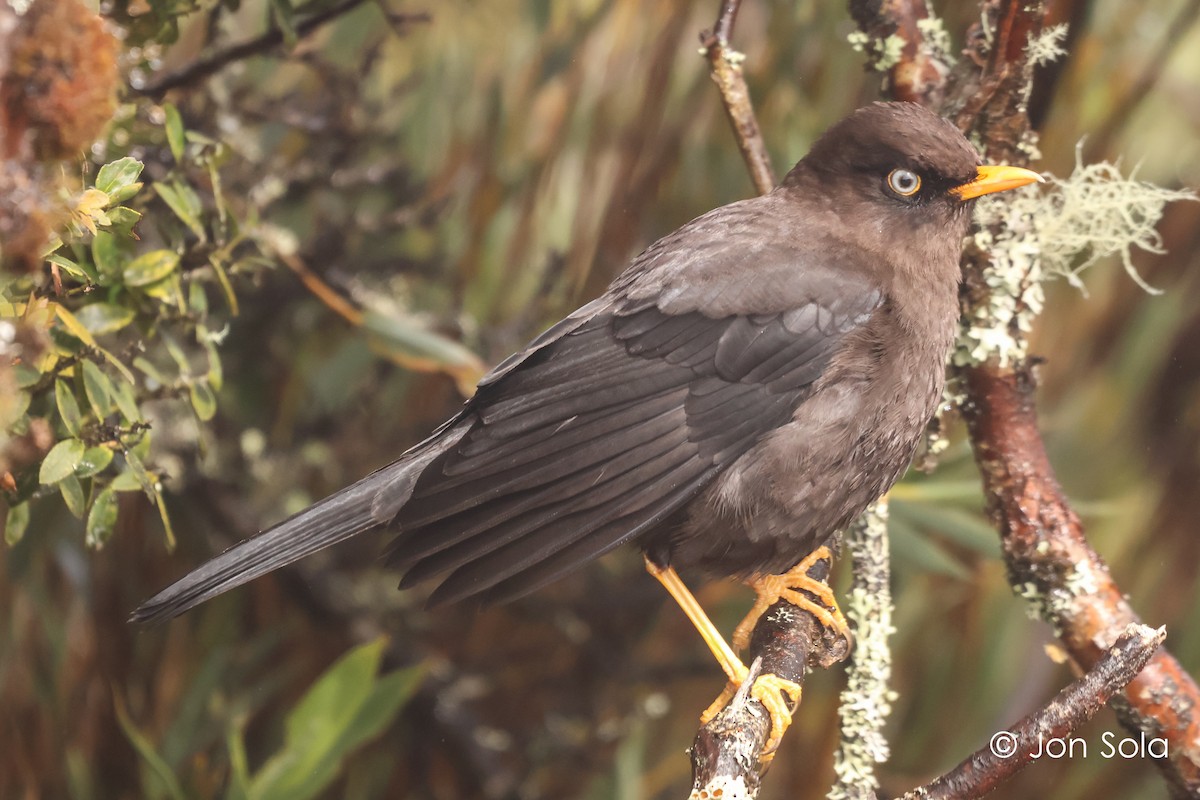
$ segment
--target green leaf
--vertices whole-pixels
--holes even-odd
[[[70,438],[59,442],[48,452],[41,465],[39,472],[39,482],[45,485],[52,485],[72,474],[82,460],[85,449],[84,443],[78,439]]]
[[[182,163],[185,144],[184,128],[180,114],[174,104],[168,102],[163,105],[165,116],[165,126],[168,144],[176,163]]]
[[[292,6],[288,0],[270,0],[270,6],[273,12],[273,16],[277,23],[282,34],[285,46],[289,49],[295,47],[297,40],[297,35],[294,23]]]
[[[108,195],[113,203],[118,203],[131,196],[140,188],[142,184],[136,182],[143,168],[143,164],[132,157],[126,157],[102,166],[97,175],[96,188]]]
[[[163,331],[161,337],[165,347],[168,353],[175,362],[181,375],[189,375],[191,371],[190,363],[186,354],[180,345],[173,336]]]
[[[13,427],[19,423],[27,423],[25,415],[32,401],[32,397],[29,391],[18,391],[15,398],[6,406],[0,403],[0,430],[6,430],[12,432]]]
[[[201,421],[206,422],[212,419],[216,412],[216,399],[207,381],[199,380],[191,383],[189,387],[190,400],[197,416]]]
[[[249,796],[250,777],[243,733],[239,723],[234,723],[229,726],[226,736],[226,744],[229,755],[230,773],[230,790],[226,800],[247,800]]]
[[[108,215],[113,227],[131,232],[132,227],[142,218],[142,214],[132,209],[125,206],[119,206],[109,210]]]
[[[146,469],[140,457],[131,450],[126,450],[124,454],[130,471],[136,479],[138,484],[152,502],[157,499],[156,481]]]
[[[198,282],[191,282],[188,288],[188,308],[200,318],[205,318],[208,314],[208,299],[203,284]]]
[[[9,508],[7,512],[5,526],[5,542],[10,546],[17,544],[23,537],[28,527],[30,516],[30,503],[23,502]]]
[[[85,306],[78,310],[76,316],[80,323],[94,335],[101,335],[117,331],[125,327],[132,322],[135,317],[135,313],[133,309],[101,301]]]
[[[210,263],[213,268],[227,303],[233,316],[238,316],[239,312],[239,308],[237,298],[225,268],[220,258],[215,255],[210,258]]]
[[[103,420],[110,413],[113,403],[111,398],[114,392],[114,388],[111,379],[94,363],[86,360],[81,363],[85,393],[92,408],[99,420]]]
[[[75,475],[69,475],[57,484],[66,506],[72,515],[81,520],[86,507],[86,501],[81,483]]]
[[[69,385],[64,380],[55,380],[55,399],[59,414],[67,431],[73,436],[78,436],[82,423],[82,417],[79,406]]]
[[[143,487],[133,470],[127,470],[118,474],[113,480],[109,487],[114,491],[119,492],[125,492],[144,491]]]
[[[118,512],[118,504],[114,489],[110,487],[100,492],[96,497],[89,512],[85,528],[85,543],[90,548],[97,549],[103,546],[111,537],[116,525]]]
[[[40,382],[43,373],[31,365],[24,362],[12,365],[11,369],[13,374],[16,379],[18,388],[29,388]]]
[[[390,674],[381,679],[375,677],[381,658],[384,641],[380,639],[353,650],[329,669],[304,696],[286,719],[285,745],[252,777],[248,796],[254,800],[304,800],[316,796],[335,778],[345,755],[376,735],[388,724],[419,683],[420,668]]]
[[[202,211],[201,201],[193,189],[185,183],[175,182],[171,184],[159,183],[155,184],[155,188],[158,194],[179,218],[203,242],[207,241],[207,236],[200,218]]]
[[[131,241],[116,235],[109,231],[98,231],[93,238],[91,246],[92,259],[95,265],[99,282],[105,285],[111,284],[121,278],[122,268],[130,259],[133,249]]]
[[[219,392],[223,385],[223,369],[219,351],[213,338],[203,326],[198,326],[197,335],[205,348],[208,358],[209,368],[208,381],[214,392]]]
[[[100,473],[110,465],[114,457],[113,449],[102,445],[98,445],[87,449],[75,471],[76,477],[83,479],[92,477]]]
[[[113,397],[120,412],[126,422],[133,423],[141,420],[142,416],[134,395],[132,385],[124,382],[114,383],[114,392]]]
[[[366,330],[383,340],[389,348],[398,350],[415,357],[433,361],[440,365],[454,366],[475,365],[480,361],[475,354],[460,344],[427,328],[417,318],[387,315],[368,310],[364,313],[363,324]]]
[[[133,366],[161,386],[169,386],[171,382],[167,380],[154,364],[143,357],[139,356],[133,360]]]
[[[180,259],[178,254],[172,251],[163,249],[150,252],[138,257],[124,267],[122,277],[125,284],[132,287],[146,286],[163,279],[175,271],[179,264]]]

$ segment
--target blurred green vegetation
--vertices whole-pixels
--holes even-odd
[[[422,610],[422,590],[401,594],[374,561],[383,541],[354,542],[234,592],[161,629],[131,629],[124,620],[135,604],[212,553],[388,462],[452,412],[471,376],[598,291],[643,247],[697,214],[753,191],[698,50],[697,32],[713,23],[717,2],[613,0],[358,4],[306,37],[294,31],[334,3],[264,0],[195,4],[157,0],[104,6],[125,31],[123,66],[129,85],[106,136],[74,171],[73,217],[52,257],[64,292],[51,292],[49,271],[3,276],[3,317],[22,321],[0,346],[32,348],[3,403],[6,454],[15,442],[34,442],[33,457],[13,461],[0,591],[1,796],[94,798],[260,796],[283,760],[322,767],[305,797],[679,797],[689,783],[685,748],[722,679],[682,616],[664,603],[633,552],[620,552],[567,581],[504,608]],[[1159,226],[1169,255],[1138,258],[1138,271],[1164,295],[1147,296],[1117,267],[1086,272],[1086,293],[1054,284],[1032,348],[1048,359],[1040,371],[1043,427],[1061,480],[1085,517],[1091,539],[1148,623],[1168,625],[1168,644],[1193,674],[1200,672],[1200,543],[1190,502],[1200,471],[1200,209],[1176,203]],[[1050,696],[1072,676],[1046,654],[1055,639],[1008,590],[967,445],[958,431],[934,475],[912,475],[892,497],[898,703],[890,729],[895,758],[881,772],[885,789],[898,792],[939,773]],[[1053,96],[1038,99],[1045,170],[1068,175],[1081,137],[1087,159],[1122,157],[1144,179],[1175,187],[1200,185],[1200,33],[1192,0],[1055,3],[1077,26]],[[746,2],[735,32],[767,143],[781,172],[834,120],[877,95],[878,80],[845,41],[854,26],[838,3]],[[995,797],[1166,798],[1152,764],[1099,758],[1100,734],[1117,723],[1104,711],[1083,732],[1091,757],[1035,764]],[[831,779],[839,671],[814,675],[762,797],[822,798]],[[284,41],[159,95],[156,80],[275,27]],[[741,586],[712,583],[699,596],[728,631],[750,602]],[[956,38],[975,17],[974,4],[943,4]],[[388,632],[389,645],[372,645],[325,672],[343,652]],[[299,731],[320,725],[326,748]]]

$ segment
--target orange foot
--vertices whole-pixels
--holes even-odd
[[[752,608],[733,633],[732,642],[737,651],[743,651],[748,647],[751,635],[763,613],[778,601],[783,600],[808,611],[820,621],[826,628],[850,643],[852,639],[849,628],[837,604],[832,591],[826,584],[810,577],[807,573],[818,561],[832,559],[828,548],[821,546],[785,574],[761,576],[746,582],[756,591],[756,600]]]
[[[793,712],[800,702],[802,691],[800,685],[773,674],[765,674],[757,677],[750,688],[749,694],[766,708],[771,720],[769,734],[759,758],[763,763],[770,763],[786,731],[791,724]],[[721,695],[703,712],[700,719],[702,724],[707,724],[729,705],[747,678],[749,671],[743,666],[741,675],[730,679]]]

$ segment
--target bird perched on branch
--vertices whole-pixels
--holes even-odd
[[[703,575],[742,578],[759,591],[758,613],[782,596],[821,612],[829,591],[808,579],[806,558],[889,488],[905,469],[942,393],[945,360],[955,335],[960,252],[974,198],[1041,179],[1026,169],[980,165],[979,155],[953,125],[912,103],[875,103],[834,125],[771,193],[711,210],[648,247],[599,297],[566,317],[487,374],[461,411],[391,464],[218,556],[147,601],[133,615],[140,621],[171,618],[218,594],[352,536],[374,531],[394,534],[387,557],[405,573],[400,587],[439,578],[430,602],[509,600],[533,591],[626,542],[643,548],[649,569],[683,605],[734,684],[743,681],[748,670],[710,624],[674,571],[677,566]],[[758,677],[752,691],[773,713],[772,745],[791,719],[786,694],[798,700],[798,686],[768,675]],[[830,625],[844,626],[839,613],[823,612]],[[754,618],[738,627],[743,640]]]

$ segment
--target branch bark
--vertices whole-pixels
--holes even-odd
[[[975,752],[952,770],[929,784],[906,793],[900,800],[973,800],[985,795],[1038,758],[1048,741],[1067,737],[1088,720],[1147,664],[1165,637],[1165,629],[1154,630],[1144,625],[1130,625],[1087,673],[1060,691],[1047,706],[994,735],[987,746]]]
[[[716,24],[712,30],[702,32],[700,37],[710,68],[711,77],[718,87],[737,142],[757,191],[761,194],[769,193],[776,185],[776,179],[765,144],[755,116],[742,70],[744,55],[730,47],[730,40],[741,0],[722,0]]]
[[[941,105],[944,90],[952,59],[941,42],[934,41],[926,32],[941,29],[941,22],[931,14],[924,0],[849,0],[850,14],[868,39],[864,49],[870,66],[885,73],[885,89],[894,99],[918,103],[935,108]],[[898,46],[898,54],[891,44]]]

